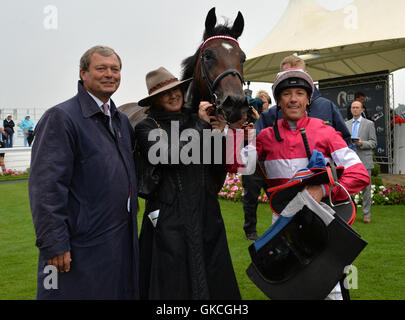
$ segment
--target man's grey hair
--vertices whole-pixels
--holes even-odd
[[[89,67],[92,55],[95,53],[97,53],[105,57],[111,56],[111,55],[115,54],[117,57],[119,61],[120,66],[120,70],[122,68],[122,64],[121,59],[117,53],[111,48],[110,47],[97,45],[87,50],[82,56],[80,60],[80,70],[87,71],[89,71]]]

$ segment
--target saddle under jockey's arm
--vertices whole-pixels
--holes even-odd
[[[370,184],[370,178],[366,169],[361,161],[355,152],[349,148],[344,148],[332,153],[332,157],[337,166],[343,166],[344,170],[341,176],[338,181],[348,192],[351,196],[352,195],[359,192],[365,188],[366,186]],[[347,199],[346,193],[339,187],[335,187],[332,191],[332,199],[335,201],[341,201]],[[330,185],[325,185],[325,192],[329,194]]]

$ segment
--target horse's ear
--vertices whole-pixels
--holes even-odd
[[[216,22],[217,21],[215,11],[215,7],[214,7],[212,8],[211,8],[207,15],[205,22],[205,34],[209,35],[211,30],[212,30],[215,28]]]
[[[242,14],[238,10],[238,14],[231,29],[232,32],[235,38],[237,38],[242,34],[244,27],[244,19]]]

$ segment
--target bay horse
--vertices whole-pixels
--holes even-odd
[[[183,60],[182,65],[182,79],[193,78],[186,95],[186,108],[190,108],[197,113],[200,101],[209,101],[214,105],[216,114],[221,114],[228,124],[236,121],[242,119],[242,113],[248,111],[248,106],[247,99],[243,90],[243,65],[246,59],[246,55],[240,48],[237,40],[243,32],[244,26],[244,20],[243,15],[239,12],[231,28],[227,23],[216,26],[217,20],[214,7],[208,12],[205,22],[205,30],[203,36],[203,41],[195,53],[195,54]]]
[[[206,17],[202,43],[194,54],[182,61],[182,79],[193,78],[185,96],[186,103],[185,107],[191,109],[192,112],[198,112],[198,108],[200,101],[210,101],[215,106],[215,112],[221,114],[229,124],[242,118],[242,113],[248,110],[247,100],[244,94],[243,87],[243,64],[246,58],[245,54],[240,48],[237,40],[243,32],[244,26],[244,19],[240,11],[231,27],[226,23],[216,26],[217,19],[214,8],[210,9]],[[147,115],[144,113],[145,108],[140,107],[135,103],[129,103],[119,107],[128,117],[133,127]]]
[[[239,11],[236,18],[231,28],[226,22],[217,26],[215,7],[210,9],[206,17],[202,43],[193,55],[187,58],[182,61],[182,79],[194,78],[190,84],[185,97],[185,108],[192,112],[198,112],[198,109],[200,101],[210,101],[214,107],[212,114],[221,114],[228,124],[235,122],[242,119],[242,114],[248,110],[248,102],[243,90],[243,65],[246,58],[245,54],[240,48],[237,40],[243,32],[244,26],[244,17]],[[120,107],[120,110],[124,112],[128,117],[133,127],[146,116],[145,112],[146,108],[142,108],[135,103],[129,103]],[[217,172],[212,182],[216,191],[219,192],[222,187],[226,177],[226,171],[222,169]]]

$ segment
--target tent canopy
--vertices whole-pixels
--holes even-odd
[[[254,82],[273,82],[280,68],[280,63],[284,57],[293,54],[297,54],[306,61],[307,69],[314,81],[345,76],[385,70],[392,72],[401,68],[405,67],[405,25],[403,21],[403,15],[405,11],[405,0],[356,0],[345,7],[335,11],[330,11],[320,6],[316,0],[291,0],[284,15],[268,36],[254,49],[248,53],[244,69],[244,79]]]

